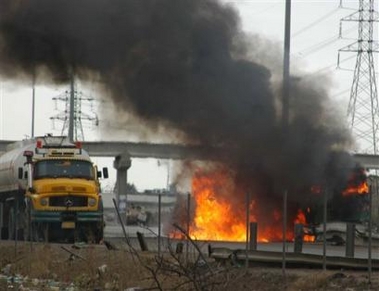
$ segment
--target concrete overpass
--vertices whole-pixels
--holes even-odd
[[[354,157],[357,162],[362,165],[367,169],[375,169],[373,170],[379,169],[379,155],[363,154],[354,154]]]
[[[109,142],[83,142],[83,148],[87,150],[92,157],[115,157],[123,154],[128,153],[131,158],[145,158],[168,159],[209,159],[212,153],[212,149],[206,147],[190,145],[170,144],[139,143],[115,141]],[[358,162],[366,168],[371,169],[379,169],[379,155],[363,154],[355,154],[354,156],[357,162]],[[10,140],[0,140],[0,152],[4,152],[8,144],[15,142]]]

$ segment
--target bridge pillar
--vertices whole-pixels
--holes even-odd
[[[131,158],[129,153],[128,152],[124,152],[124,153],[116,156],[112,166],[117,170],[116,183],[116,199],[117,205],[119,208],[120,212],[124,213],[126,208],[126,205],[120,205],[120,200],[121,202],[120,196],[124,196],[125,201],[126,203],[127,195],[127,170],[130,168],[131,164]]]

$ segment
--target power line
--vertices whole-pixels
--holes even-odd
[[[340,32],[339,34],[334,35],[331,37],[314,44],[313,45],[306,48],[301,51],[297,52],[301,57],[304,57],[314,53],[334,43],[338,40],[341,39],[345,39],[340,36]],[[356,29],[357,28],[352,27],[345,31],[345,33],[349,33]]]
[[[333,68],[335,69],[339,69],[335,63],[328,65],[321,68],[315,71],[309,73],[304,76],[305,78],[309,78],[327,71]],[[351,56],[347,58],[346,58],[341,61],[340,60],[340,64],[345,62],[355,57],[356,56]]]
[[[340,9],[336,8],[334,9],[308,25],[299,30],[290,36],[293,38],[294,38],[299,35],[316,25],[323,21],[324,20],[328,18],[334,14]]]
[[[346,89],[337,93],[335,93],[335,94],[330,97],[333,98],[334,98],[345,94],[350,92],[350,88],[349,88],[347,89]]]
[[[331,37],[322,41],[311,46],[302,50],[302,51],[296,53],[302,57],[304,57],[314,53],[324,48],[325,47],[330,45],[334,43],[338,40],[338,37],[336,36],[332,36],[334,37]]]

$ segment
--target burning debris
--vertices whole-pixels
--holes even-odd
[[[310,200],[308,189],[316,185],[333,187],[347,181],[349,172],[357,166],[346,152],[351,142],[351,138],[328,97],[327,82],[305,78],[293,80],[291,88],[289,131],[283,134],[280,114],[281,98],[275,76],[280,75],[281,65],[265,67],[258,53],[265,50],[261,41],[248,37],[242,30],[237,12],[230,6],[215,0],[86,0],[78,1],[56,0],[0,0],[0,72],[4,77],[22,80],[36,78],[38,82],[67,82],[73,76],[85,80],[95,80],[103,85],[104,95],[109,96],[121,111],[132,112],[154,129],[160,124],[184,133],[183,142],[201,144],[214,149],[213,155],[221,166],[213,173],[199,174],[192,163],[185,164],[194,171],[193,194],[197,202],[194,235],[199,237],[208,222],[216,232],[214,237],[227,237],[241,239],[244,226],[240,219],[245,211],[240,207],[247,192],[252,194],[251,220],[258,219],[263,229],[271,229],[272,233],[260,233],[260,240],[276,238],[275,228],[281,219],[280,205],[282,193],[286,189],[289,195],[291,222],[297,219],[299,209]],[[219,222],[228,227],[228,232],[219,229],[214,220],[216,216],[224,219]],[[257,60],[250,59],[248,55],[258,56]]]
[[[249,214],[249,222],[257,222],[258,228],[258,242],[264,242],[281,241],[283,237],[283,199],[273,199],[273,196],[267,195],[263,198],[258,189],[249,194],[249,208],[247,212],[247,192],[234,183],[235,179],[234,174],[228,169],[219,167],[206,170],[202,167],[194,173],[192,181],[192,196],[195,210],[190,214],[193,218],[189,230],[192,239],[209,240],[246,241],[246,215]],[[291,201],[288,206],[288,217],[286,239],[294,241],[294,228],[295,224],[305,225],[307,230],[303,237],[304,241],[312,242],[320,237],[319,226],[323,221],[323,195],[328,195],[328,221],[338,221],[353,222],[360,224],[368,220],[368,192],[362,193],[361,189],[367,186],[367,177],[362,169],[357,169],[352,175],[345,188],[332,189],[330,193],[325,193],[326,190],[319,187],[312,187],[310,191],[304,190],[304,195],[309,199],[303,199],[302,203]],[[185,201],[175,217],[182,221],[186,221]],[[355,173],[361,173],[358,178]]]
[[[365,195],[369,193],[369,188],[367,180],[367,176],[363,168],[356,168],[351,174],[347,182],[347,187],[343,190],[342,194],[343,196],[356,195]]]

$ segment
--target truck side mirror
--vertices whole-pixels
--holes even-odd
[[[23,179],[24,174],[23,173],[23,169],[24,168],[20,167],[18,169],[18,179]]]
[[[105,179],[109,178],[108,168],[106,167],[104,167],[103,170],[103,175]]]
[[[102,172],[101,171],[97,171],[97,176],[98,178],[102,178]]]

